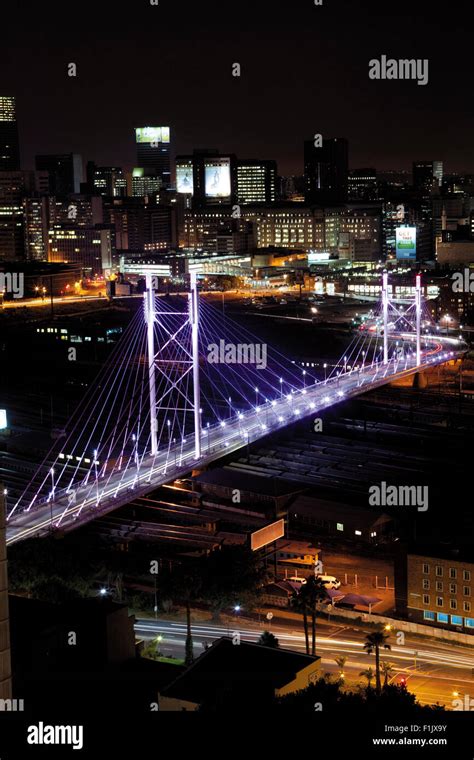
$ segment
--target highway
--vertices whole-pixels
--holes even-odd
[[[310,416],[343,401],[390,382],[413,374],[429,366],[455,358],[465,352],[466,346],[456,338],[424,335],[422,340],[426,347],[421,356],[421,364],[417,367],[415,354],[409,352],[402,358],[393,358],[385,365],[381,363],[364,365],[341,374],[260,405],[245,413],[240,413],[232,420],[223,421],[202,430],[201,457],[196,461],[194,437],[189,435],[185,443],[161,449],[155,456],[148,455],[120,469],[116,465],[102,477],[96,476],[92,463],[86,476],[78,483],[70,484],[61,490],[54,486],[48,496],[28,498],[23,503],[13,506],[8,516],[7,544],[50,531],[51,527],[70,530],[152,491],[158,486],[170,480],[184,475],[194,467],[200,467],[286,426],[295,420]],[[414,339],[413,333],[399,333],[390,337],[409,341]],[[69,464],[66,459],[62,471],[54,476],[57,484]]]
[[[392,632],[390,641],[391,650],[382,652],[381,660],[390,662],[394,667],[389,681],[393,683],[400,683],[402,678],[406,680],[407,688],[415,694],[422,704],[434,704],[438,702],[451,709],[454,691],[461,695],[472,693],[474,688],[473,659],[470,649],[450,643],[443,643],[407,634],[403,646],[396,644],[396,632]],[[374,656],[367,655],[363,649],[366,633],[361,630],[340,624],[324,622],[318,619],[316,634],[316,652],[321,658],[321,674],[329,672],[335,675],[340,671],[334,658],[346,656],[348,660],[344,666],[345,681],[353,687],[355,682],[368,683],[358,674],[369,667],[374,668]],[[204,651],[204,643],[210,644],[217,638],[239,633],[241,640],[256,642],[264,629],[269,630],[278,638],[280,647],[305,651],[304,635],[299,620],[284,620],[284,612],[274,610],[274,618],[271,623],[241,618],[228,619],[228,624],[214,623],[210,621],[193,623],[192,629],[195,657]],[[135,628],[137,637],[150,640],[160,636],[159,648],[163,655],[183,659],[186,630],[185,623],[159,619],[137,618]]]

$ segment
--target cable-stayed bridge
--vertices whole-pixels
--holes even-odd
[[[422,301],[420,275],[416,276],[415,300],[407,309],[389,302],[387,273],[383,275],[382,300],[370,330],[358,333],[329,374],[319,379],[312,370],[303,369],[199,298],[196,275],[192,272],[187,303],[155,296],[152,277],[148,275],[143,309],[137,313],[85,399],[70,420],[65,438],[55,443],[35,475],[8,513],[7,539],[10,543],[57,529],[68,531],[154,490],[158,486],[235,451],[275,431],[377,387],[463,355],[467,347],[460,339],[438,334]]]

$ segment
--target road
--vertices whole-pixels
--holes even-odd
[[[403,647],[395,642],[396,633],[392,632],[391,651],[382,652],[381,659],[392,663],[394,668],[390,681],[396,683],[405,678],[409,690],[416,694],[417,699],[424,704],[442,704],[451,709],[454,691],[461,695],[472,694],[474,689],[473,658],[470,648],[407,635]],[[358,675],[369,666],[374,668],[374,656],[367,655],[363,649],[366,633],[361,630],[338,624],[331,624],[318,620],[317,627],[316,650],[321,659],[321,672],[337,674],[339,670],[334,658],[344,656],[348,658],[343,670],[349,683],[366,681]],[[271,624],[237,617],[227,625],[209,621],[193,624],[192,631],[196,657],[204,651],[203,644],[211,642],[222,636],[231,636],[238,632],[242,640],[256,642],[264,629],[269,629],[278,639],[281,647],[305,652],[304,636],[298,621],[279,619],[277,610]],[[137,636],[148,640],[161,636],[159,647],[163,655],[183,658],[186,632],[186,623],[138,618],[135,627]]]
[[[194,437],[189,436],[185,442],[162,449],[154,456],[146,455],[131,462],[131,456],[122,470],[115,464],[111,471],[102,477],[97,476],[92,462],[86,477],[73,485],[67,458],[56,466],[51,478],[51,490],[47,497],[39,493],[31,500],[15,505],[8,516],[7,544],[51,530],[52,526],[63,530],[72,529],[129,502],[133,498],[145,495],[170,479],[185,475],[192,467],[205,465],[225,454],[229,454],[256,440],[299,419],[315,414],[340,402],[397,379],[409,376],[423,368],[457,356],[465,351],[465,346],[456,339],[436,336],[423,336],[424,345],[433,344],[433,348],[422,352],[421,364],[417,367],[415,354],[408,354],[401,359],[392,358],[386,365],[381,363],[353,368],[340,375],[269,401],[245,413],[239,413],[234,420],[217,423],[202,431],[202,449],[200,458],[196,461]],[[43,492],[49,487],[50,473],[42,483]],[[413,341],[413,334],[400,333],[398,337]]]

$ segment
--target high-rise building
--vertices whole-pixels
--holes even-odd
[[[194,167],[193,156],[186,156],[182,155],[176,157],[176,192],[188,196],[192,196],[194,192]]]
[[[344,138],[329,138],[322,140],[322,147],[316,147],[314,140],[305,141],[304,150],[305,197],[307,203],[342,203],[347,200],[348,182],[348,141]]]
[[[436,191],[441,187],[443,179],[443,161],[417,161],[413,163],[413,186],[417,191],[426,193],[428,195]]]
[[[87,182],[87,193],[94,194],[115,197],[127,196],[127,181],[125,176],[121,167],[105,166],[97,166],[93,161],[89,161],[86,168]]]
[[[137,151],[137,167],[144,169],[149,176],[155,174],[161,182],[162,188],[169,188],[171,181],[171,139],[169,127],[142,127],[135,129],[135,136]]]
[[[178,245],[177,229],[177,213],[176,204],[163,205],[141,197],[129,197],[106,200],[104,204],[104,220],[106,224],[113,226],[115,232],[116,246],[117,250],[133,251],[139,253],[146,251],[163,251]]]
[[[132,196],[137,197],[156,197],[162,187],[162,181],[159,175],[152,170],[141,167],[137,167],[133,169],[132,176]]]
[[[0,96],[0,171],[12,171],[20,169],[20,158],[18,128],[16,118],[16,109],[15,98],[12,96]]]
[[[48,257],[48,224],[49,216],[48,212],[49,208],[48,199],[45,195],[41,197],[23,197],[24,234],[25,256],[27,260],[47,261]]]
[[[104,270],[111,268],[113,256],[115,252],[114,242],[115,238],[113,229],[102,225],[82,228],[74,225],[57,225],[49,229],[49,253],[48,258],[49,262],[77,264],[88,274],[102,274]]]
[[[0,172],[0,260],[9,261],[22,260],[25,256],[25,235],[24,198],[30,196],[40,197],[44,190],[45,174],[41,172],[23,171],[13,171],[9,172]]]
[[[260,203],[271,204],[276,201],[277,166],[275,161],[265,160],[248,159],[248,160],[237,160],[237,182],[236,199],[238,204],[256,204]]]
[[[7,566],[6,527],[5,490],[3,484],[0,482],[0,699],[11,699],[12,695],[11,670],[11,662],[9,620],[8,591]]]
[[[61,154],[39,155],[35,157],[35,161],[36,169],[40,171],[47,171],[49,175],[49,194],[62,197],[75,193],[80,193],[83,176],[83,172],[82,157],[78,154],[68,153],[70,154]]]
[[[201,149],[193,151],[194,187],[193,207],[207,207],[225,205],[233,205],[236,201],[236,156],[232,154],[221,154],[216,150]]]
[[[372,201],[377,199],[377,177],[376,170],[372,168],[356,169],[350,172],[348,180],[348,189],[349,199],[355,201]]]

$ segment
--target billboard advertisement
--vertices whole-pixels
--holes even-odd
[[[4,409],[0,409],[0,430],[6,429],[7,427],[7,417],[6,410]]]
[[[416,227],[396,227],[396,258],[402,260],[416,260]]]
[[[316,252],[310,251],[308,254],[308,264],[314,264],[325,263],[329,262],[330,256],[330,252]]]
[[[251,550],[255,551],[271,543],[284,536],[285,528],[285,522],[283,518],[270,524],[250,534],[250,540]]]
[[[230,162],[230,158],[217,158],[215,159],[207,159],[204,166],[205,174],[205,195],[209,198],[230,198],[231,194],[231,183]]]
[[[136,135],[136,143],[170,143],[170,127],[144,127],[135,129]]]
[[[181,165],[176,165],[176,188],[178,193],[184,193],[193,194],[194,189],[193,184],[193,167],[188,165],[189,166]]]

